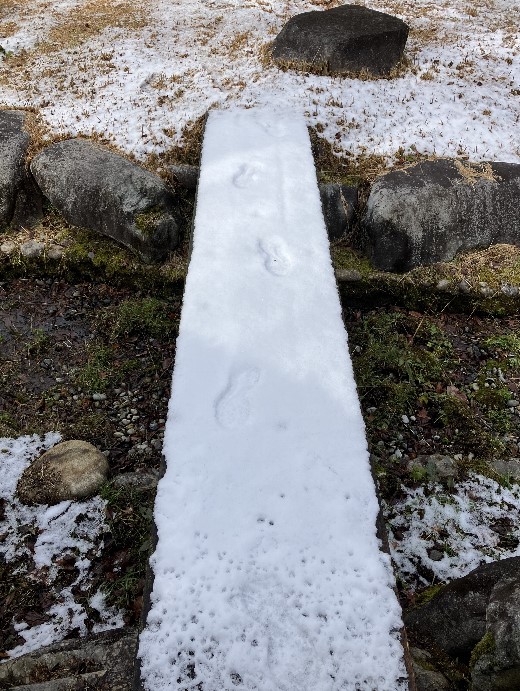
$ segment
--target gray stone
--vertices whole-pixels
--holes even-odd
[[[25,112],[10,110],[2,110],[0,114],[0,229],[10,225],[16,227],[32,225],[41,215],[41,196],[26,166],[26,158],[30,142],[30,138],[24,127],[26,123],[27,116]]]
[[[520,292],[518,287],[506,283],[502,285],[500,289],[502,293],[508,297],[516,297],[519,293]]]
[[[61,259],[63,255],[63,247],[55,244],[50,244],[46,249],[46,254],[45,252],[47,258],[56,261]]]
[[[175,213],[176,203],[174,195],[163,181],[157,176],[105,148],[82,139],[74,139],[56,143],[48,147],[32,160],[31,169],[43,193],[71,224],[90,229],[108,236],[136,252],[146,261],[163,261],[179,242],[179,228]]]
[[[503,579],[497,583],[491,594],[486,613],[487,622],[485,643],[482,647],[482,654],[474,656],[470,687],[472,691],[494,691],[498,689],[505,691],[517,691],[520,687],[520,579],[518,575],[516,577]]]
[[[498,583],[512,578],[519,579],[520,557],[513,557],[505,560],[482,565],[463,578],[457,579],[445,586],[424,605],[406,613],[404,619],[408,634],[412,641],[419,640],[427,644],[436,646],[453,659],[457,659],[468,665],[473,649],[486,633],[486,613],[493,590]]]
[[[422,161],[404,170],[391,172],[377,179],[372,186],[362,224],[364,231],[367,252],[377,268],[389,271],[407,271],[417,266],[451,260],[460,251],[487,247],[496,243],[520,244],[520,165],[509,163],[492,163],[472,164],[449,160]]]
[[[429,455],[420,455],[408,462],[408,472],[418,469],[425,469],[433,481],[440,480],[455,479],[458,475],[458,469],[457,462],[451,457],[440,454],[433,454]]]
[[[429,550],[428,554],[429,558],[433,561],[441,561],[444,557],[444,553],[434,548],[430,550]]]
[[[188,190],[195,191],[197,187],[200,168],[197,166],[183,164],[173,165],[168,167],[169,172],[175,183]]]
[[[358,282],[362,280],[362,274],[358,271],[354,269],[338,269],[336,272],[336,277],[339,282]]]
[[[520,458],[511,458],[507,460],[500,460],[500,459],[492,461],[489,464],[494,471],[513,482],[520,482]]]
[[[7,254],[11,254],[17,249],[18,245],[13,241],[6,241],[0,245],[0,251],[3,253]]]
[[[408,26],[398,18],[357,5],[345,5],[328,10],[306,12],[292,17],[285,25],[272,44],[272,59],[280,65],[321,73],[350,74],[364,72],[374,76],[388,75],[401,60],[408,35]]]
[[[337,240],[343,237],[352,230],[353,224],[358,206],[358,188],[337,183],[328,183],[319,185],[323,213],[329,239],[331,241]]]
[[[140,490],[156,489],[160,476],[159,472],[154,470],[150,470],[142,473],[124,473],[113,478],[112,485],[117,488],[134,488]]]
[[[410,650],[416,686],[417,691],[449,691],[450,685],[445,676],[435,668],[431,655],[426,651],[412,647]]]
[[[0,667],[0,688],[27,689],[42,691],[57,691],[81,688],[102,689],[108,691],[128,691],[132,686],[134,656],[137,642],[137,632],[131,628],[111,631],[80,639],[65,640],[45,647],[17,658],[5,661]],[[75,669],[86,669],[90,671],[71,679],[76,685],[71,685],[70,672]],[[60,671],[64,676],[59,679]]]
[[[518,400],[514,399],[510,399],[506,402],[506,406],[509,408],[514,408],[519,406],[520,404],[520,403]]]
[[[442,291],[447,291],[451,286],[451,282],[447,279],[442,279],[440,280],[439,280],[436,286],[437,290]]]
[[[72,500],[86,498],[96,493],[106,478],[108,471],[108,465],[105,455],[98,450],[90,443],[78,440],[72,440],[58,444],[46,452],[26,469],[19,480],[17,488],[17,495],[21,501],[27,504],[46,504],[53,505],[65,500]]]
[[[37,258],[41,256],[43,252],[44,248],[44,243],[39,242],[34,240],[30,240],[20,245],[20,251],[21,255],[27,258]]]

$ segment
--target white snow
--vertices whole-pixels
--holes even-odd
[[[26,622],[14,621],[14,628],[25,639],[23,643],[8,651],[11,658],[19,656],[60,640],[73,629],[78,629],[83,634],[87,633],[85,607],[77,602],[75,593],[78,589],[88,591],[91,559],[100,555],[103,547],[103,534],[106,530],[105,515],[106,502],[99,497],[79,502],[66,501],[50,507],[46,505],[25,506],[14,496],[17,483],[22,473],[32,460],[61,440],[59,433],[47,433],[43,439],[35,435],[14,439],[0,438],[0,498],[6,499],[5,518],[0,524],[0,535],[4,536],[0,544],[0,557],[7,562],[18,561],[19,565],[16,572],[43,584],[55,597],[55,601],[46,613],[49,620],[31,627]],[[95,631],[121,627],[123,623],[121,613],[107,606],[102,593],[98,592],[91,597],[90,605],[99,611],[100,621],[94,626]],[[59,585],[60,566],[56,561],[65,555],[74,555],[77,575],[73,583],[65,587]],[[37,536],[33,551],[26,546],[25,539],[27,528]]]
[[[196,214],[193,252],[186,284],[164,446],[168,469],[158,488],[155,511],[159,540],[152,562],[155,577],[151,609],[140,643],[143,679],[148,690],[171,689],[176,679],[182,688],[218,691],[234,687],[271,691],[391,690],[404,688],[404,668],[400,638],[401,621],[389,557],[381,551],[375,528],[378,505],[369,466],[368,453],[325,230],[305,119],[289,112],[253,109],[211,113],[205,135]]]
[[[481,564],[513,556],[520,556],[520,546],[509,548],[500,545],[500,534],[491,528],[495,523],[505,519],[509,524],[508,532],[520,541],[520,486],[503,487],[493,480],[474,474],[468,480],[455,484],[452,492],[448,492],[439,485],[430,485],[407,491],[404,499],[396,505],[384,507],[388,524],[391,553],[400,578],[413,589],[437,582],[446,582],[466,575]],[[433,547],[444,553],[443,558],[438,561],[430,559],[429,552]],[[424,570],[419,567],[425,567],[433,573],[434,579],[428,580],[424,575]]]
[[[397,15],[412,27],[407,46],[409,65],[398,78],[367,81],[285,72],[264,61],[265,49],[291,15],[342,3],[297,0],[128,0],[116,4],[95,0],[71,0],[44,7],[42,0],[23,0],[24,12],[13,13],[12,22],[0,23],[0,44],[16,52],[27,47],[21,67],[0,69],[0,104],[35,107],[55,134],[98,134],[141,159],[152,153],[159,154],[178,142],[184,127],[210,109],[257,105],[288,106],[304,114],[308,124],[317,126],[340,154],[379,154],[391,161],[399,149],[449,157],[464,155],[473,160],[499,160],[520,162],[520,147],[517,133],[520,120],[520,6],[515,0],[367,0],[367,7]],[[137,27],[126,26],[132,15],[139,19]],[[83,35],[85,23],[100,28]],[[64,45],[75,32],[78,36],[71,46]],[[47,41],[51,30],[60,32],[57,38]]]

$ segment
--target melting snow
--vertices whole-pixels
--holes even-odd
[[[61,440],[59,433],[47,433],[43,439],[35,435],[12,439],[0,438],[0,498],[6,500],[5,520],[0,523],[0,533],[6,536],[0,544],[0,553],[7,562],[19,561],[20,565],[15,573],[20,574],[27,569],[27,577],[40,582],[55,596],[56,601],[46,613],[50,620],[32,627],[25,621],[14,622],[15,629],[25,641],[8,652],[11,657],[16,657],[62,639],[71,629],[77,629],[84,635],[87,631],[85,622],[87,615],[84,607],[76,602],[74,591],[79,587],[88,588],[89,570],[91,559],[100,554],[103,546],[102,535],[106,528],[105,519],[105,501],[98,497],[79,502],[66,501],[50,507],[45,505],[29,506],[22,505],[14,495],[19,477],[32,460]],[[91,597],[90,604],[100,612],[100,622],[94,630],[102,630],[124,626],[121,613],[105,605],[103,593],[98,592]],[[56,562],[65,554],[74,554],[77,576],[72,584],[66,587],[57,586],[59,566]],[[28,529],[38,535],[32,552],[24,542]]]
[[[292,108],[304,115],[308,124],[318,127],[339,153],[376,154],[392,158],[399,148],[450,157],[464,155],[473,160],[520,161],[518,130],[520,118],[520,10],[517,0],[489,0],[469,3],[465,0],[368,0],[366,6],[397,15],[412,27],[407,47],[408,66],[398,78],[366,81],[281,71],[264,60],[266,48],[292,14],[339,4],[298,0],[135,0],[101,3],[90,0],[67,0],[49,5],[41,0],[24,0],[23,9],[2,18],[12,20],[0,24],[0,44],[22,57],[21,66],[0,68],[0,104],[36,107],[56,134],[99,134],[140,158],[166,150],[179,141],[183,127],[213,108],[261,105]]]
[[[403,581],[413,587],[433,584],[431,580],[421,575],[421,567],[425,567],[433,573],[433,582],[446,582],[465,575],[483,563],[520,555],[520,486],[516,485],[507,488],[486,477],[475,475],[469,479],[456,484],[452,492],[448,493],[439,485],[433,485],[408,491],[404,499],[396,505],[384,507],[388,523],[391,552],[398,573]],[[509,534],[519,542],[519,546],[507,548],[501,545],[500,532],[491,528],[500,521],[507,521]],[[428,554],[433,547],[444,553],[441,560],[432,560]]]

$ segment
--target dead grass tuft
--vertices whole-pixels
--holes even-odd
[[[322,76],[357,79],[363,81],[393,80],[404,76],[412,68],[412,61],[405,55],[401,60],[389,73],[378,75],[372,73],[365,69],[358,71],[343,71],[339,72],[331,69],[328,62],[320,61],[312,62],[284,60],[275,60],[272,55],[272,49],[273,43],[272,41],[261,46],[259,52],[259,59],[264,68],[276,67],[284,71],[295,71]]]
[[[9,19],[10,15],[12,11],[18,9],[21,0],[1,0],[0,5],[0,20],[4,20]]]
[[[489,284],[498,283],[506,277],[511,277],[511,283],[517,282],[520,276],[520,247],[506,244],[498,244],[479,251],[461,255],[454,262],[463,277],[476,276],[482,280],[484,276]]]
[[[459,173],[469,185],[473,185],[480,180],[483,179],[494,182],[500,179],[494,172],[490,163],[483,162],[481,163],[473,163],[459,160],[455,160],[455,164]]]
[[[164,152],[159,154],[154,153],[149,156],[146,162],[148,168],[160,173],[163,166],[171,164],[177,164],[200,165],[200,160],[202,149],[202,142],[208,113],[206,113],[194,121],[189,123],[183,130],[180,144],[176,145]],[[165,133],[170,136],[174,136],[175,132],[166,130]]]
[[[129,0],[90,0],[82,6],[80,11],[75,9],[61,19],[51,30],[46,40],[37,47],[40,53],[52,52],[58,49],[80,45],[108,28],[131,30],[140,30],[147,24],[144,8]]]

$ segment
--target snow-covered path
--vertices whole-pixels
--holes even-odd
[[[193,252],[186,285],[165,441],[166,473],[159,486],[155,511],[159,540],[152,562],[155,578],[151,610],[139,644],[145,688],[155,691],[176,688],[215,691],[237,688],[271,691],[395,690],[407,688],[400,636],[401,621],[389,557],[380,551],[375,526],[378,507],[369,465],[365,436],[330,257],[305,120],[293,114],[251,109],[212,113],[207,124],[197,202]]]

